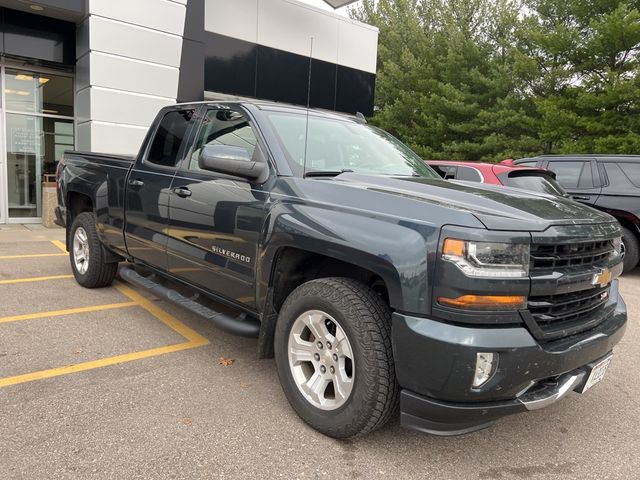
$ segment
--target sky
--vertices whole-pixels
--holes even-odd
[[[348,16],[347,11],[348,7],[345,7],[335,10],[329,5],[322,0],[298,0],[298,1],[327,10],[336,12],[344,16]]]

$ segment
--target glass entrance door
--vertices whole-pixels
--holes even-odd
[[[5,121],[6,181],[7,189],[5,198],[8,221],[35,221],[42,216],[42,184],[55,174],[55,170],[64,150],[73,149],[74,141],[73,114],[73,78],[66,76],[47,73],[13,69],[2,67],[4,93]]]

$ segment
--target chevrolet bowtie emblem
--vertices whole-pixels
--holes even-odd
[[[597,285],[601,287],[604,287],[610,283],[612,279],[612,274],[610,270],[606,268],[604,268],[594,275],[592,282],[593,285]]]

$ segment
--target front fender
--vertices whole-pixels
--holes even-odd
[[[266,219],[264,234],[260,247],[257,277],[257,292],[259,305],[265,305],[278,252],[283,248],[288,247],[323,255],[366,269],[381,277],[387,287],[391,307],[399,311],[428,314],[430,310],[430,290],[429,264],[433,259],[428,258],[427,252],[435,252],[439,233],[437,227],[374,215],[368,212],[338,210],[316,205],[289,203],[274,204]]]

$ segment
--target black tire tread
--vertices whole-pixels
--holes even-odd
[[[118,263],[105,263],[103,247],[98,235],[95,222],[95,215],[91,212],[84,212],[77,215],[72,225],[69,235],[69,253],[72,269],[77,282],[85,288],[101,288],[110,286],[113,282],[117,273]],[[89,243],[90,258],[88,271],[83,275],[78,272],[75,267],[73,256],[72,240],[76,229],[81,226],[86,230]]]
[[[313,424],[303,417],[304,420],[319,431],[335,438],[345,438],[367,434],[383,426],[397,410],[399,402],[399,389],[396,378],[391,339],[391,312],[389,306],[370,288],[358,281],[341,277],[330,277],[312,280],[297,288],[288,296],[280,312],[286,312],[289,306],[302,297],[317,296],[324,298],[347,317],[355,321],[366,351],[376,353],[368,358],[358,358],[360,376],[364,371],[368,376],[367,388],[372,390],[368,404],[362,410],[362,414],[354,417],[351,421],[330,429],[323,425]]]
[[[629,229],[625,227],[622,227],[623,235],[625,246],[624,273],[628,273],[638,266],[638,262],[640,261],[640,247],[638,237]]]

